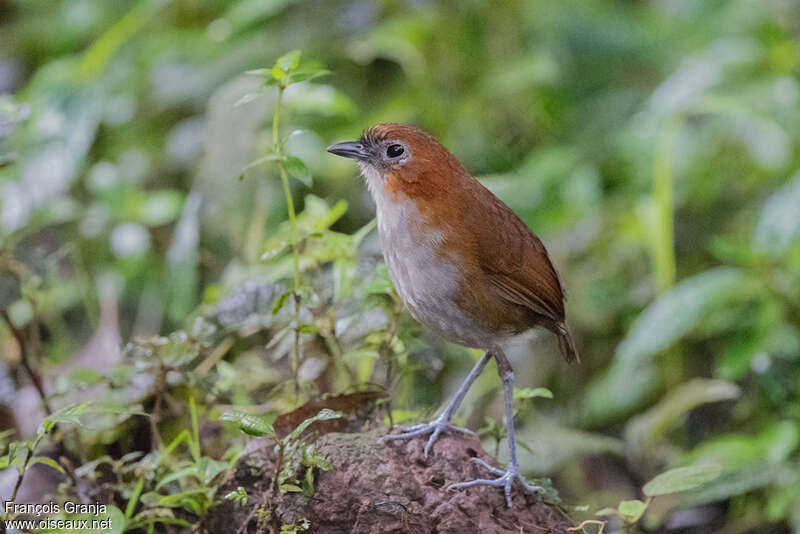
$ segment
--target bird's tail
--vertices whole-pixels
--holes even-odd
[[[565,323],[562,322],[556,325],[554,331],[557,336],[561,352],[563,356],[568,363],[580,363],[580,357],[577,350],[572,336]]]

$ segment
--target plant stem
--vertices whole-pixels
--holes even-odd
[[[22,331],[15,326],[6,310],[1,310],[0,315],[16,340],[20,348],[20,360],[22,365],[32,382],[40,397],[43,406],[47,415],[52,413],[43,385],[42,379],[33,368],[31,360],[31,352],[29,344],[26,340],[26,337]]]
[[[44,434],[40,434],[28,449],[20,474],[15,484],[10,501],[15,502],[19,490],[22,484],[24,476],[37,447],[44,436]]]
[[[300,336],[300,285],[299,252],[297,248],[297,226],[295,209],[288,175],[283,162],[283,158],[279,157],[277,161],[287,207],[290,230],[290,244],[293,261],[293,290],[292,294],[294,307],[294,341],[291,364],[295,393],[299,393]],[[283,94],[285,88],[282,84],[278,89],[277,99],[273,119],[272,131],[273,139],[273,151],[282,157],[282,149],[279,140],[279,130],[280,116]]]

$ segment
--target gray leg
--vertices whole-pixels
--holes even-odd
[[[450,422],[473,383],[482,372],[493,355],[487,351],[474,366],[457,391],[445,407],[441,414],[432,422],[415,425],[403,429],[403,433],[386,435],[385,440],[406,439],[422,435],[431,434],[423,451],[426,457],[434,443],[443,430],[453,430],[469,434],[474,434],[467,429],[454,426]]]
[[[519,480],[522,485],[527,492],[540,491],[544,488],[528,484],[520,474],[516,451],[515,429],[513,417],[514,413],[513,394],[514,373],[506,357],[502,351],[497,350],[493,351],[497,360],[498,372],[502,380],[504,392],[504,403],[507,431],[507,438],[509,450],[509,463],[505,471],[493,467],[478,458],[471,459],[500,478],[494,479],[479,479],[450,485],[447,489],[462,489],[482,485],[496,486],[503,487],[508,508],[512,507],[511,494],[511,489],[515,479]]]

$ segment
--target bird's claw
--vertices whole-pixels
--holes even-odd
[[[463,433],[472,436],[476,435],[471,430],[455,426],[447,420],[439,418],[429,423],[422,423],[403,428],[401,433],[385,435],[384,439],[389,440],[408,439],[429,434],[430,435],[424,449],[424,455],[427,457],[433,445],[443,431],[454,431]]]
[[[479,458],[472,458],[471,460],[499,477],[495,479],[480,479],[464,482],[451,484],[447,489],[452,490],[463,489],[483,485],[499,487],[503,487],[506,500],[507,507],[512,508],[511,491],[514,480],[519,480],[526,492],[530,493],[544,491],[542,487],[529,484],[522,476],[519,472],[519,467],[515,465],[509,465],[506,471],[494,467]]]

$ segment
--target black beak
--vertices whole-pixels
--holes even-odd
[[[341,142],[327,147],[327,151],[333,154],[344,157],[363,161],[369,158],[369,154],[362,143],[358,142]]]

